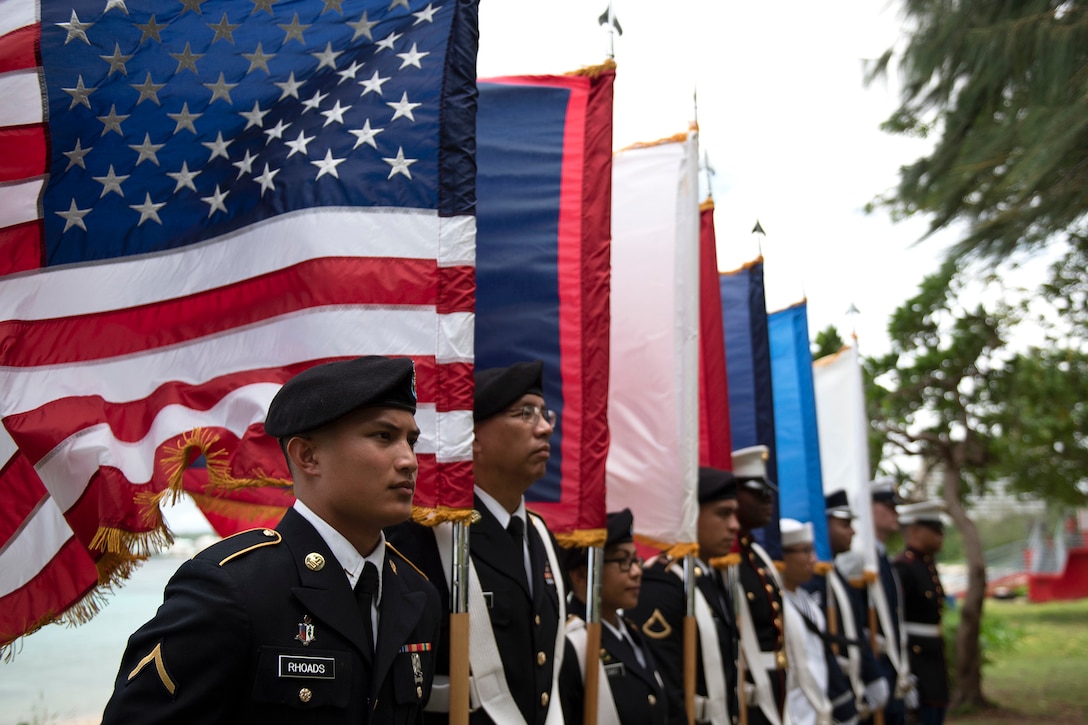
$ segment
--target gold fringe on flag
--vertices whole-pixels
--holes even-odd
[[[598,77],[606,72],[615,71],[617,67],[616,62],[612,59],[607,59],[602,64],[590,66],[586,66],[577,70],[568,72],[564,75],[573,76],[580,76],[594,78]]]
[[[712,567],[716,569],[726,569],[726,568],[738,565],[741,561],[741,556],[737,553],[731,553],[723,556],[711,558],[708,563]]]
[[[780,573],[784,572],[785,568],[785,564],[783,561],[775,560],[774,563],[776,570]]]
[[[701,212],[709,210],[712,210],[716,207],[712,198],[709,197],[699,204],[699,211]]]
[[[814,573],[818,575],[823,575],[825,576],[833,570],[834,566],[834,562],[818,562],[814,565]]]
[[[474,513],[473,509],[450,508],[445,506],[427,507],[412,505],[412,520],[425,526],[436,526],[442,523],[472,521]]]
[[[557,542],[564,548],[577,548],[600,547],[605,545],[607,538],[607,529],[584,529],[555,535]]]

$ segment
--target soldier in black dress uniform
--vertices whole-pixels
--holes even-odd
[[[744,598],[739,607],[740,615],[738,626],[745,661],[746,679],[751,697],[746,694],[748,722],[752,725],[782,722],[785,708],[788,662],[785,650],[784,616],[780,581],[774,563],[764,549],[754,540],[753,531],[768,524],[773,516],[773,503],[777,488],[766,477],[767,446],[759,445],[733,452],[733,470],[738,480],[738,517],[740,525],[739,552],[741,556],[739,567],[739,585]],[[746,644],[745,631],[751,631],[757,641]],[[751,630],[745,627],[744,616],[750,616]]]
[[[882,676],[868,637],[864,636],[863,627],[867,622],[855,619],[853,588],[841,571],[840,566],[848,561],[860,563],[860,554],[850,551],[855,532],[852,523],[856,517],[851,508],[846,491],[840,489],[825,495],[825,510],[831,554],[835,564],[827,574],[816,574],[801,586],[812,594],[814,600],[820,607],[825,619],[833,653],[843,673],[848,677],[854,694],[858,712],[866,715],[875,709],[882,709],[887,701],[888,687]]]
[[[934,558],[943,546],[942,502],[937,500],[899,506],[899,521],[905,528],[906,550],[897,557],[894,563],[902,586],[904,625],[908,639],[910,668],[916,680],[918,699],[917,713],[922,725],[939,725],[943,723],[949,699],[948,675],[941,622],[945,597]]]
[[[414,368],[411,360],[373,357],[315,366],[290,380],[273,399],[265,424],[266,433],[278,438],[288,460],[297,501],[275,529],[249,530],[215,544],[181,566],[166,587],[164,602],[154,617],[130,637],[103,721],[106,725],[138,723],[418,723],[432,683],[441,609],[436,590],[414,566],[385,541],[381,528],[409,518],[417,473]]]
[[[601,642],[599,656],[598,724],[616,723],[623,725],[664,725],[667,721],[667,705],[663,681],[652,656],[635,624],[623,616],[625,610],[634,609],[639,599],[642,576],[642,562],[633,541],[633,518],[629,509],[607,515],[607,532],[600,581]],[[584,714],[585,626],[587,590],[587,557],[585,549],[574,548],[567,551],[565,558],[572,585],[572,596],[568,609],[566,650],[560,676],[560,694],[566,724],[581,722]]]
[[[737,713],[736,684],[737,633],[732,598],[720,572],[710,565],[711,560],[727,557],[732,549],[739,529],[737,517],[737,483],[731,472],[705,467],[699,470],[698,493],[699,506],[698,531],[699,556],[694,567],[697,629],[695,721],[701,723],[725,724],[735,720]],[[687,611],[683,563],[663,554],[648,563],[644,572],[639,604],[627,614],[639,624],[664,680],[668,704],[669,721],[677,725],[688,723],[683,696],[683,621]]]
[[[470,723],[486,723],[543,725],[562,721],[562,709],[557,701],[559,665],[564,648],[565,603],[561,597],[562,579],[556,543],[540,517],[525,510],[524,492],[544,475],[550,452],[549,440],[556,418],[543,401],[543,363],[537,361],[516,363],[508,367],[475,372],[473,465],[475,489],[474,508],[479,517],[469,528],[470,559],[482,589],[482,601],[469,601],[470,632],[492,636],[499,658],[479,661],[480,648],[470,647],[472,708]],[[390,541],[412,558],[437,586],[448,608],[449,591],[434,529],[409,522],[386,531]],[[444,701],[438,686],[425,715],[428,723],[448,723],[448,689]],[[438,673],[448,677],[449,651],[445,647],[438,655]]]

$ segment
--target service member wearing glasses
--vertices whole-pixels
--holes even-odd
[[[636,625],[623,616],[623,610],[631,610],[637,605],[642,582],[642,561],[633,542],[633,517],[629,509],[607,515],[607,531],[600,582],[601,643],[596,664],[599,668],[598,723],[618,723],[622,725],[664,725],[667,721],[667,706],[663,681]],[[572,598],[568,607],[569,616],[566,625],[567,644],[560,677],[560,692],[565,723],[578,723],[583,719],[586,654],[587,549],[573,548],[566,552],[565,561],[572,586]]]
[[[480,515],[469,528],[470,563],[482,589],[480,600],[469,597],[470,644],[472,724],[526,722],[531,725],[562,722],[558,693],[558,665],[564,645],[565,600],[556,543],[540,517],[525,510],[524,493],[545,474],[557,414],[544,406],[542,361],[518,362],[508,367],[480,370],[475,373],[473,467],[475,488],[474,511]],[[449,607],[448,568],[443,563],[434,530],[409,522],[386,531],[388,538],[422,568]],[[438,677],[424,716],[427,722],[448,723],[448,691]],[[437,659],[438,675],[448,674],[449,659],[448,631],[444,631]],[[480,633],[491,639],[487,647],[478,647]],[[498,657],[481,657],[487,651],[497,652]]]

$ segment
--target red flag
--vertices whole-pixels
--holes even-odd
[[[713,200],[707,199],[700,207],[700,311],[699,400],[699,465],[728,470],[732,470],[728,387],[721,297],[717,259]]]

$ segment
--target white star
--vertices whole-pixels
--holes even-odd
[[[304,83],[295,80],[293,70],[286,82],[274,82],[274,85],[280,88],[282,92],[279,101],[289,96],[299,99],[298,90]]]
[[[282,139],[283,133],[292,124],[285,124],[281,118],[274,127],[264,130],[264,133],[268,136],[268,140],[277,139]]]
[[[107,0],[106,8],[103,12],[103,14],[107,13],[110,9],[115,8],[120,8],[127,16],[128,12],[126,4],[126,0]]]
[[[62,233],[66,232],[73,226],[78,226],[87,232],[87,228],[82,218],[91,211],[91,207],[85,210],[78,209],[73,198],[68,211],[62,211],[53,212],[65,219],[66,223]]]
[[[394,43],[404,35],[395,32],[391,32],[389,35],[376,43],[375,54],[382,49],[394,50]]]
[[[77,86],[74,88],[61,88],[64,92],[69,93],[72,97],[72,101],[69,110],[79,105],[84,105],[89,108],[91,108],[89,101],[89,95],[97,90],[95,87],[85,88],[81,73],[77,80]]]
[[[344,123],[343,114],[353,106],[349,106],[341,107],[340,101],[338,99],[333,108],[326,111],[322,111],[321,115],[325,116],[327,120],[323,125],[323,127],[327,126],[331,123],[336,122],[342,124]]]
[[[81,140],[77,138],[77,142],[73,150],[62,154],[69,158],[69,163],[65,170],[71,169],[74,166],[78,165],[82,168],[86,169],[84,158],[92,149],[91,147],[84,149],[81,146]]]
[[[74,38],[82,40],[90,46],[90,43],[85,31],[94,25],[94,23],[81,23],[74,8],[71,15],[70,21],[66,23],[55,23],[60,27],[64,28],[67,32],[67,36],[64,43],[66,45]]]
[[[200,170],[190,172],[187,167],[187,162],[183,162],[183,166],[179,172],[167,172],[167,175],[176,181],[176,186],[173,193],[176,193],[183,188],[188,188],[195,192],[196,190],[193,180],[196,176],[200,174]]]
[[[364,124],[363,128],[358,130],[349,130],[349,133],[356,136],[357,140],[353,149],[365,143],[370,145],[376,149],[376,143],[374,139],[376,135],[384,130],[383,128],[371,128],[369,119],[367,119]]]
[[[197,133],[193,122],[203,115],[202,113],[193,114],[189,112],[187,102],[185,102],[181,111],[176,114],[166,113],[168,117],[175,121],[176,125],[174,135],[184,128],[195,134]]]
[[[376,21],[368,21],[367,11],[364,11],[359,21],[346,23],[355,30],[352,41],[356,40],[359,36],[363,35],[369,40],[373,40],[371,32],[372,28],[379,23]]]
[[[148,133],[145,133],[145,138],[141,144],[137,145],[129,145],[129,147],[138,152],[139,156],[135,165],[137,166],[145,160],[149,160],[158,166],[157,151],[161,149],[165,144],[155,144],[151,143]]]
[[[129,175],[119,176],[115,175],[113,165],[110,164],[107,176],[97,176],[92,178],[103,185],[103,189],[99,198],[105,197],[107,193],[113,191],[119,195],[124,198],[124,194],[121,188],[121,183],[128,179]]]
[[[233,139],[226,141],[222,140],[222,131],[218,132],[216,141],[212,142],[200,142],[211,151],[209,162],[219,156],[221,156],[225,159],[230,160],[227,151],[227,147],[233,143]]]
[[[273,178],[279,173],[279,169],[274,170],[270,170],[269,166],[266,162],[263,173],[253,178],[261,185],[261,197],[267,191],[274,190]]]
[[[320,168],[315,179],[319,179],[327,173],[339,179],[336,167],[347,159],[336,159],[332,157],[330,148],[326,153],[324,159],[312,161],[310,163]]]
[[[387,179],[391,179],[395,174],[404,174],[408,179],[413,179],[409,170],[409,166],[417,162],[417,159],[405,159],[402,146],[400,147],[395,158],[384,158],[382,159],[391,165],[391,169]]]
[[[114,52],[111,56],[99,55],[101,59],[107,61],[110,65],[110,69],[107,75],[110,76],[115,72],[119,72],[123,75],[127,75],[127,69],[126,64],[134,55],[125,55],[120,52],[119,44],[115,42],[115,47]]]
[[[304,113],[310,110],[318,108],[321,102],[328,97],[328,93],[323,94],[318,90],[310,99],[302,103],[304,110],[301,112]]]
[[[338,83],[338,85],[350,79],[354,80],[359,69],[362,68],[362,64],[358,63],[357,61],[353,61],[351,65],[347,68],[338,72],[341,79]]]
[[[399,5],[403,5],[405,8],[411,10],[407,0],[392,0],[388,10],[392,10]]]
[[[157,105],[161,105],[157,95],[158,91],[163,88],[166,84],[157,84],[152,81],[150,72],[149,71],[143,84],[128,84],[132,87],[140,92],[140,97],[136,102],[136,106],[145,100],[150,99]]]
[[[119,135],[123,137],[124,135],[121,128],[121,123],[125,120],[129,118],[129,115],[121,115],[117,114],[115,105],[111,105],[110,113],[105,116],[98,116],[97,119],[105,125],[102,134],[104,137],[109,131],[114,131]]]
[[[212,196],[205,197],[201,197],[201,200],[209,204],[210,207],[208,217],[209,218],[218,210],[226,213],[227,210],[223,202],[229,193],[229,190],[220,192],[218,183]]]
[[[323,67],[327,66],[335,70],[336,67],[335,62],[338,57],[343,54],[343,51],[334,52],[331,47],[331,42],[328,42],[325,50],[319,53],[310,53],[313,57],[317,58],[319,62],[315,70],[319,70]]]
[[[423,104],[420,103],[413,103],[409,102],[406,92],[403,92],[402,99],[398,102],[388,102],[387,105],[394,109],[395,112],[391,121],[403,116],[408,118],[414,122],[414,117],[413,110]]]
[[[414,26],[424,22],[434,23],[433,17],[443,6],[435,7],[434,8],[433,3],[429,3],[428,6],[421,11],[413,13],[411,14],[418,19],[412,24]]]
[[[299,135],[295,141],[288,141],[284,143],[292,149],[288,154],[287,158],[289,158],[296,153],[302,153],[304,156],[307,152],[307,146],[314,138],[313,136],[309,137],[305,136],[304,131],[300,131]]]
[[[371,92],[376,92],[379,96],[383,95],[381,86],[391,78],[387,77],[383,78],[379,76],[379,72],[375,71],[372,77],[368,80],[364,80],[359,83],[364,87],[361,97]]]
[[[240,170],[236,179],[240,179],[244,173],[252,174],[252,164],[258,158],[255,156],[251,156],[250,152],[247,148],[244,158],[239,161],[232,164]]]
[[[263,128],[263,117],[268,114],[271,110],[262,111],[259,106],[259,102],[255,101],[253,109],[247,112],[238,112],[242,117],[247,119],[247,123],[243,130],[250,128],[252,126],[257,126]]]
[[[141,212],[140,220],[137,222],[137,226],[141,226],[148,218],[162,225],[162,222],[158,215],[158,210],[167,204],[166,202],[158,203],[153,203],[149,193],[146,193],[144,203],[137,205],[129,205],[133,210]]]
[[[403,59],[400,69],[403,69],[408,66],[411,65],[421,69],[420,60],[431,53],[427,52],[418,52],[417,45],[415,42],[409,52],[396,54],[399,57]]]
[[[212,96],[209,102],[209,105],[219,98],[225,100],[228,104],[232,105],[232,100],[229,92],[240,84],[235,83],[233,84],[225,82],[224,73],[220,72],[217,82],[213,84],[207,83],[201,84],[212,91]]]

